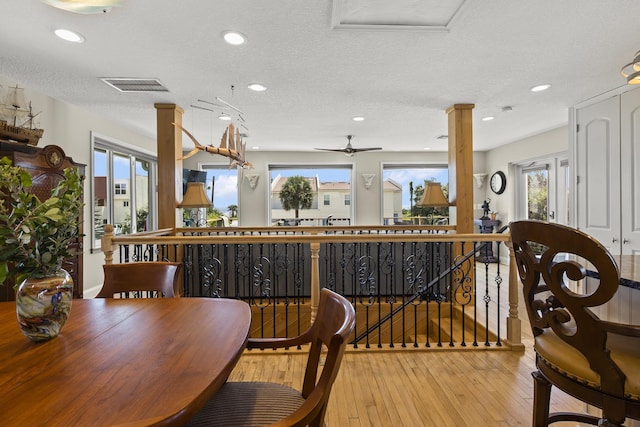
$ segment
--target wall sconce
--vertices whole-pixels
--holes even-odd
[[[622,76],[626,78],[628,84],[640,84],[640,50],[634,56],[633,61],[627,64],[622,67],[621,72]]]
[[[376,174],[361,174],[363,179],[364,179],[364,186],[367,190],[368,189],[372,186],[373,179],[375,178]]]
[[[246,181],[248,182],[251,189],[254,190],[256,189],[259,178],[259,175],[257,174],[246,174],[245,177]]]
[[[204,183],[200,182],[188,182],[186,191],[182,201],[178,207],[191,210],[190,218],[198,227],[202,227],[206,226],[206,212],[203,217],[201,209],[212,207],[212,203],[207,196],[205,190]]]
[[[473,175],[476,182],[477,188],[482,188],[487,175],[486,173],[478,173]]]

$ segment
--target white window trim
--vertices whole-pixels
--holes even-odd
[[[90,194],[91,252],[101,251],[101,241],[95,237],[94,219],[95,209],[94,203],[95,197],[95,184],[94,173],[95,169],[94,158],[95,149],[102,149],[109,152],[115,151],[124,154],[132,155],[137,158],[153,162],[156,166],[149,171],[149,181],[152,186],[149,196],[149,212],[152,230],[157,228],[157,155],[152,152],[128,143],[91,131],[90,134],[90,168],[91,172],[90,187]],[[108,174],[106,186],[109,190],[107,194],[107,205],[110,209],[109,218],[113,218],[114,201],[113,196],[115,191],[115,187],[112,174]],[[135,203],[130,203],[132,227],[134,223],[135,213]],[[135,161],[131,161],[131,172],[130,176],[135,177]],[[130,192],[131,199],[135,201],[135,186],[132,184]],[[111,155],[108,155],[108,168],[109,172],[113,170]]]

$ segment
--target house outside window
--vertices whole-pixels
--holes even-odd
[[[275,225],[284,225],[294,223],[300,225],[327,225],[329,216],[332,218],[331,225],[349,225],[352,221],[353,210],[351,206],[335,202],[342,200],[345,194],[351,195],[352,189],[352,165],[306,165],[302,164],[296,165],[281,165],[271,164],[269,166],[271,189],[270,205],[271,209],[271,223]],[[294,221],[295,215],[294,210],[284,210],[280,199],[280,190],[290,176],[301,176],[309,182],[313,196],[311,208],[299,210],[299,219]]]

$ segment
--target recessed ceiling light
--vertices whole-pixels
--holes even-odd
[[[220,120],[227,121],[231,120],[231,117],[227,114],[224,113],[218,116],[218,117]]]
[[[259,92],[264,91],[266,91],[267,87],[259,83],[252,83],[248,85],[248,88],[251,90]]]
[[[552,86],[549,84],[540,84],[542,85],[537,85],[529,89],[533,92],[537,92],[546,90],[550,88]]]
[[[363,121],[366,119],[362,116],[355,116],[351,118],[353,119],[351,120],[359,122],[359,121]]]
[[[241,33],[233,31],[227,31],[223,33],[223,37],[224,39],[227,43],[235,46],[245,44],[247,40],[245,36]]]
[[[429,150],[432,148],[428,147],[424,147],[423,150]]]
[[[253,146],[252,149],[254,150],[258,150],[261,148],[258,146]]]
[[[495,119],[495,117],[493,116],[485,116],[487,117],[483,117],[482,120],[485,121],[490,121]]]
[[[55,35],[64,40],[67,41],[75,43],[82,43],[86,40],[85,39],[81,34],[74,32],[70,30],[62,29],[57,29],[54,31]]]

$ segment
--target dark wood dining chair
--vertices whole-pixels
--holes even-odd
[[[265,349],[293,347],[310,343],[309,353],[301,391],[281,384],[262,382],[227,382],[220,390],[187,425],[192,426],[223,426],[227,427],[240,426],[322,426],[331,389],[338,372],[348,339],[355,326],[355,311],[347,299],[327,289],[321,289],[317,318],[309,329],[301,335],[293,338],[249,339],[247,348]],[[318,371],[324,347],[327,351],[321,373],[318,378]]]
[[[591,310],[608,302],[618,290],[620,274],[614,259],[604,246],[583,232],[566,226],[537,221],[517,221],[510,224],[511,238],[520,280],[523,286],[524,300],[534,338],[537,371],[533,372],[534,383],[533,426],[538,427],[559,421],[576,421],[593,425],[610,426],[622,426],[626,418],[640,419],[640,326],[623,324],[602,320]],[[552,385],[585,403],[602,409],[602,417],[582,413],[549,412]],[[573,293],[568,284],[579,281],[589,282],[586,294]]]
[[[133,263],[110,264],[103,265],[104,275],[104,285],[96,297],[100,298],[129,297],[165,297],[170,298],[178,296],[177,283],[181,264],[169,262],[131,262]]]

